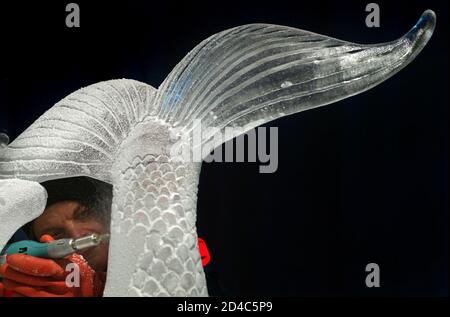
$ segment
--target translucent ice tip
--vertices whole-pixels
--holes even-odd
[[[436,14],[431,10],[426,10],[421,16],[417,23],[415,25],[404,37],[410,42],[414,50],[416,56],[420,52],[423,47],[427,44],[433,33],[436,23]]]

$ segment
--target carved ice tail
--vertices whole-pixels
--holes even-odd
[[[197,188],[201,164],[173,162],[165,150],[169,145],[169,127],[157,121],[151,120],[137,126],[122,146],[122,151],[113,170],[114,193],[111,247],[108,269],[116,273],[108,276],[105,296],[207,296],[206,282],[197,245],[196,212]],[[129,265],[132,260],[136,265]]]

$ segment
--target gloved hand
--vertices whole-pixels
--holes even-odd
[[[101,296],[103,291],[104,282],[104,278],[96,277],[96,273],[88,264],[83,257],[77,254],[73,254],[61,260],[44,259],[22,254],[7,255],[6,263],[0,269],[0,273],[3,277],[3,283],[4,293],[11,291],[16,295],[31,297],[84,297]],[[80,283],[79,287],[71,287],[66,284],[66,276],[72,272],[66,272],[64,267],[71,262],[77,264],[79,268],[80,276]],[[43,235],[40,240],[42,242],[48,242],[54,239],[48,235]],[[0,285],[0,293],[2,287]]]

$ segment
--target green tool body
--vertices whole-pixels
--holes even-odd
[[[26,240],[20,241],[7,245],[4,252],[0,256],[0,265],[6,262],[6,255],[17,254],[24,254],[40,258],[59,259],[79,251],[99,245],[103,241],[109,240],[109,234],[100,235],[96,234],[93,234],[76,239],[72,239],[68,238],[56,240],[47,243],[43,243],[31,240]]]

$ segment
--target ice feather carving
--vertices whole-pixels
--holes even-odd
[[[146,118],[151,111],[156,90],[148,85],[131,80],[117,80],[98,83],[79,90],[71,94],[56,104],[35,122],[0,154],[0,178],[22,178],[41,182],[52,179],[68,177],[76,175],[89,175],[107,182],[111,182],[110,175],[112,163],[120,144],[137,123]]]
[[[246,127],[247,130],[277,118],[301,111],[328,104],[364,91],[380,83],[396,73],[408,64],[420,51],[431,37],[435,21],[434,13],[426,11],[415,26],[403,37],[393,42],[373,45],[360,45],[297,29],[275,25],[256,24],[241,26],[219,33],[202,42],[181,61],[169,75],[158,90],[157,102],[160,106],[157,115],[175,126],[183,127],[181,131],[186,132],[192,129],[196,119],[200,119],[203,125],[221,128],[228,126]]]
[[[200,164],[175,159],[168,150],[183,135],[189,135],[198,122],[207,127],[241,127],[243,132],[274,119],[294,113],[328,104],[362,92],[380,83],[406,66],[423,48],[431,36],[435,23],[435,14],[427,10],[409,33],[394,42],[372,45],[360,45],[284,26],[259,24],[241,26],[215,34],[198,45],[176,66],[157,90],[146,84],[127,79],[103,82],[78,90],[62,100],[43,115],[5,149],[0,149],[0,178],[6,179],[17,178],[39,182],[63,177],[88,176],[114,184],[112,232],[106,296],[207,296],[206,284],[196,243],[196,203]],[[11,212],[2,208],[0,212],[2,231],[5,218]],[[202,143],[207,144],[213,135],[204,134]]]

